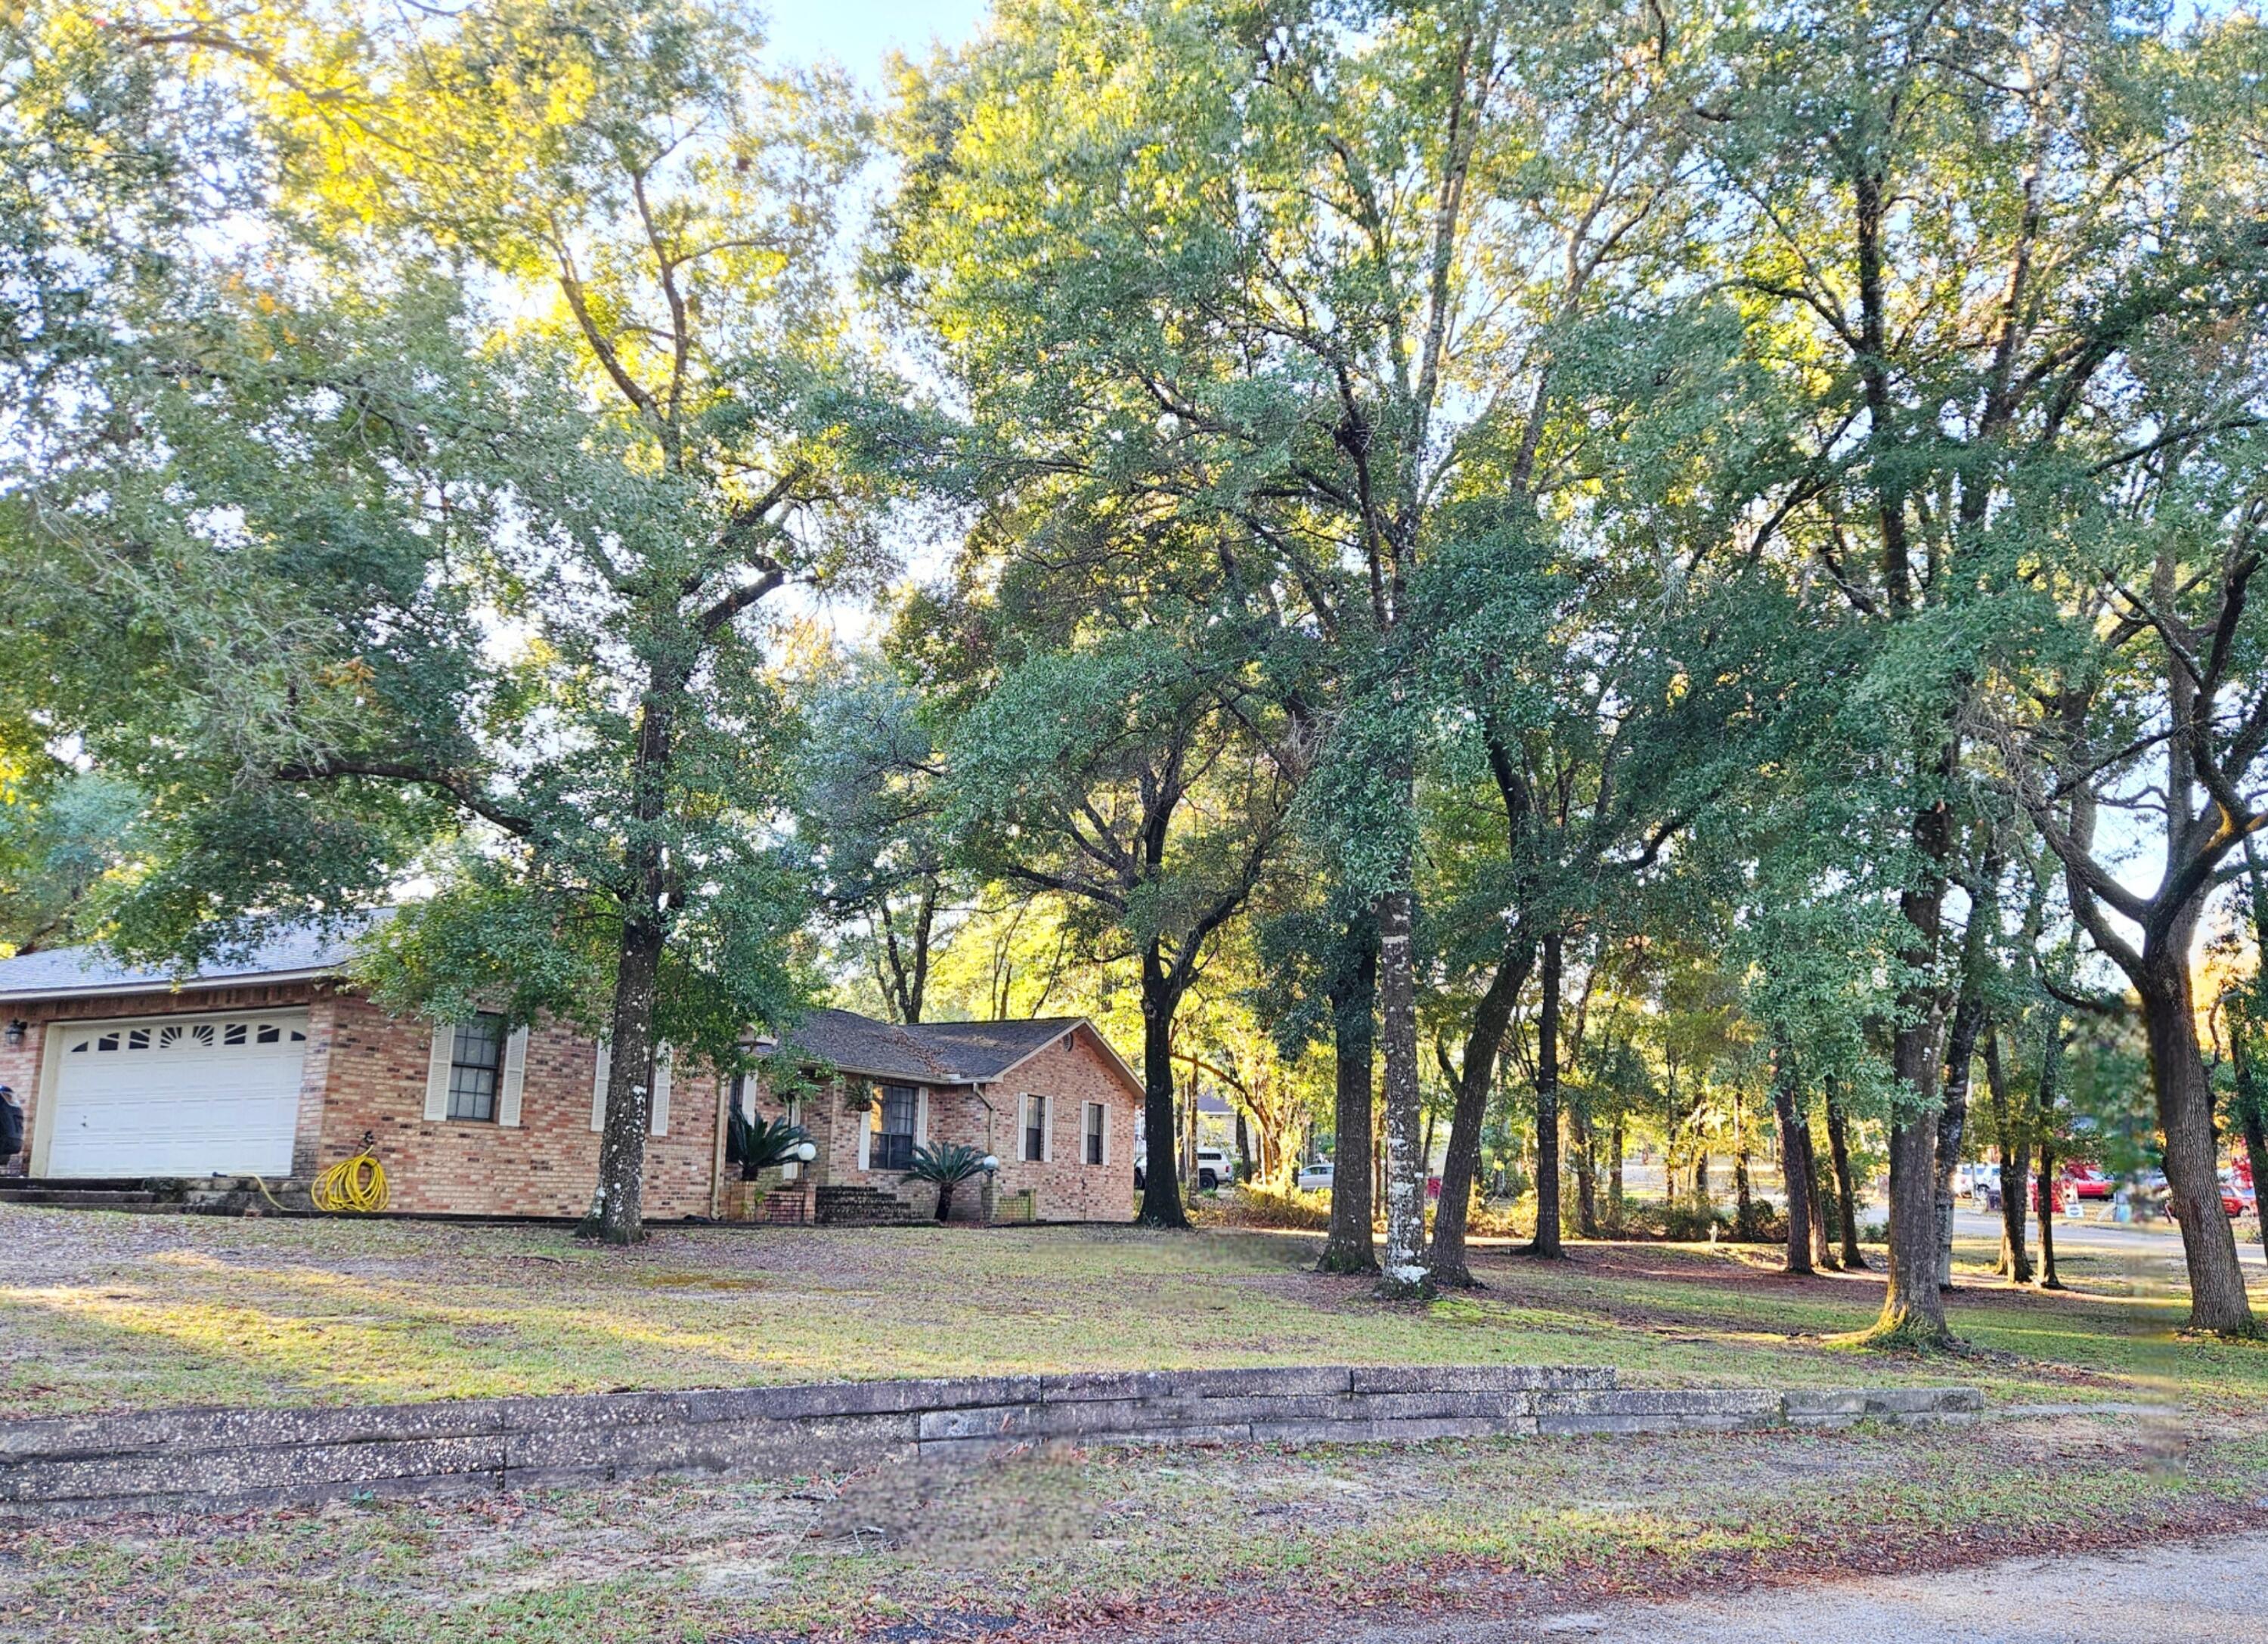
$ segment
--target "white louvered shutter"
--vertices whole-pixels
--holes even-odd
[[[430,1051],[428,1083],[423,1117],[428,1120],[445,1120],[448,1114],[451,1075],[456,1029],[453,1024],[445,1024],[434,1030]]]
[[[497,1109],[497,1121],[500,1126],[516,1127],[521,1125],[521,1112],[530,1029],[524,1026],[513,1031],[506,1041]]]

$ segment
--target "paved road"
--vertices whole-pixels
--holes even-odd
[[[2054,1237],[2058,1256],[2088,1251],[2123,1255],[2156,1255],[2178,1266],[2183,1259],[2178,1229],[2169,1222],[2142,1225],[2058,1218]],[[1955,1210],[1956,1237],[1997,1242],[2002,1229],[1998,1214]],[[2235,1224],[2240,1259],[2254,1267],[2268,1265],[2260,1245],[2257,1223],[2246,1219]],[[2036,1260],[2037,1254],[2036,1221],[2029,1223],[2028,1235]]]
[[[2268,1644],[2268,1617],[2260,1595],[2268,1591],[2268,1533],[2249,1535],[2093,1555],[2021,1559],[1954,1573],[1849,1580],[1656,1604],[1625,1604],[1550,1618],[1352,1626],[1333,1630],[1332,1644],[1575,1644],[1580,1640],[1659,1644]]]

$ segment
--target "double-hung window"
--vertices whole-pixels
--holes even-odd
[[[1022,1158],[1027,1162],[1041,1162],[1046,1157],[1046,1098],[1042,1096],[1027,1094],[1021,1098],[1023,1106],[1023,1141]]]
[[[1084,1104],[1082,1135],[1082,1159],[1086,1165],[1101,1165],[1104,1163],[1106,1110],[1101,1103]]]
[[[447,1116],[452,1119],[494,1122],[497,1118],[498,1088],[502,1072],[506,1033],[503,1015],[483,1012],[456,1026],[451,1056]]]
[[[918,1093],[913,1086],[885,1084],[881,1087],[869,1150],[869,1169],[902,1171],[910,1166],[917,1132]]]

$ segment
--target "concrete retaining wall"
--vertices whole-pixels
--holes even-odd
[[[1406,1442],[1462,1436],[1680,1432],[1974,1420],[1982,1405],[1976,1390],[1953,1388],[1822,1392],[1618,1390],[1611,1369],[1506,1367],[1341,1367],[1137,1372],[847,1383],[722,1391],[468,1400],[371,1407],[193,1410],[0,1422],[0,1514],[225,1510],[364,1494],[468,1493],[682,1472],[773,1478],[848,1471],[896,1457],[979,1455],[1026,1445]]]

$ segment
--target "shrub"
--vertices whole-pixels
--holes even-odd
[[[1731,1233],[1731,1220],[1705,1198],[1689,1195],[1671,1203],[1625,1200],[1624,1210],[1624,1231],[1631,1237],[1655,1237],[1671,1242],[1706,1242],[1711,1238],[1712,1228],[1720,1238]]]
[[[1294,1188],[1246,1183],[1211,1196],[1210,1204],[1201,1202],[1195,1215],[1204,1225],[1321,1231],[1329,1229],[1330,1195],[1326,1192],[1302,1192]]]
[[[1469,1237],[1493,1238],[1519,1239],[1532,1237],[1535,1217],[1535,1196],[1532,1188],[1512,1199],[1493,1199],[1475,1203],[1469,1213],[1467,1227]]]

